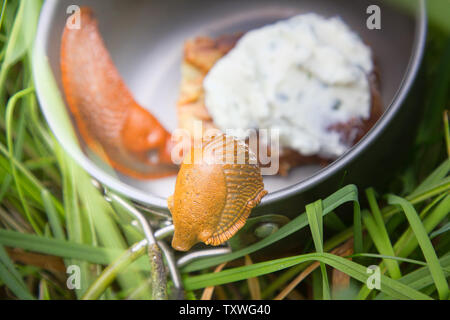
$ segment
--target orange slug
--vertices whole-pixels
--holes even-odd
[[[62,81],[66,99],[81,136],[88,146],[114,168],[122,173],[137,178],[158,178],[175,174],[179,168],[172,161],[170,156],[172,147],[171,135],[159,122],[155,117],[135,101],[116,68],[106,48],[99,32],[97,22],[89,8],[81,8],[81,23],[79,29],[70,29],[66,26],[63,33],[61,47],[61,63]]]
[[[256,160],[256,156],[248,147],[246,143],[229,136],[221,134],[199,147],[194,145],[183,160],[176,181],[175,192],[168,200],[168,207],[172,214],[175,230],[171,246],[177,250],[186,251],[199,242],[216,246],[230,239],[245,223],[251,211],[267,193],[264,187],[261,172]]]

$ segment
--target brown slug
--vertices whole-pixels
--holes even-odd
[[[221,134],[199,147],[194,145],[183,160],[176,181],[175,192],[168,200],[168,207],[172,214],[175,229],[172,243],[172,247],[180,251],[187,251],[195,244],[199,242],[215,246],[222,244],[233,236],[245,223],[251,211],[267,193],[264,187],[261,172],[256,160],[256,156],[243,141]]]

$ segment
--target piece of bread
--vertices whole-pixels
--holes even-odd
[[[212,128],[216,128],[214,122],[205,106],[204,97],[203,80],[209,71],[219,59],[228,53],[236,44],[242,34],[235,34],[233,35],[224,35],[215,39],[207,37],[199,37],[186,41],[184,48],[184,54],[181,73],[182,78],[179,98],[177,104],[178,127],[189,131],[193,135],[195,121],[202,121],[203,131]],[[375,123],[381,115],[382,111],[381,101],[378,86],[378,77],[375,71],[369,77],[372,100],[371,112],[370,116],[367,120],[354,118],[345,123],[337,123],[329,127],[329,130],[340,132],[343,142],[349,145],[353,145],[359,141],[370,129]],[[316,164],[325,165],[335,160],[321,157],[316,155],[312,156],[305,156],[290,148],[282,148],[280,151],[279,168],[279,174],[286,175],[290,168],[307,164]]]

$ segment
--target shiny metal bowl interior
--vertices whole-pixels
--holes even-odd
[[[60,120],[68,118],[64,104],[56,104],[49,97],[48,83],[52,83],[60,89],[59,50],[61,34],[68,15],[66,11],[70,5],[87,5],[93,8],[98,19],[101,32],[112,57],[125,81],[138,101],[156,115],[168,129],[173,130],[176,125],[175,104],[178,94],[183,43],[186,39],[201,35],[216,36],[222,34],[245,31],[300,13],[314,12],[327,16],[341,16],[372,48],[380,75],[382,98],[385,111],[381,119],[363,139],[343,156],[325,168],[310,166],[295,169],[287,178],[277,177],[265,177],[264,181],[270,192],[262,201],[261,206],[307,189],[327,179],[329,175],[343,167],[366,149],[389,124],[395,114],[401,106],[415,76],[421,57],[425,36],[425,11],[423,1],[416,0],[416,13],[409,15],[390,7],[384,3],[378,3],[382,13],[382,30],[369,30],[366,26],[366,7],[378,1],[322,0],[297,1],[291,0],[208,1],[204,0],[188,1],[172,0],[158,1],[138,0],[130,1],[46,0],[40,18],[33,64],[37,91],[42,110],[53,132],[69,154],[94,177],[111,188],[137,201],[155,208],[166,210],[166,196],[172,192],[175,178],[160,179],[155,181],[138,181],[113,172],[94,156],[82,150],[74,135],[69,132],[73,130],[72,124]],[[58,98],[62,102],[62,95]]]

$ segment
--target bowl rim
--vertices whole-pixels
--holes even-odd
[[[278,201],[306,191],[323,182],[335,172],[342,170],[356,158],[379,137],[400,109],[406,97],[414,82],[423,58],[427,29],[427,18],[425,0],[417,0],[417,6],[415,10],[416,18],[415,32],[411,55],[407,68],[399,87],[390,104],[378,121],[366,134],[363,138],[343,155],[332,163],[319,170],[305,180],[279,190],[270,193],[264,197],[258,207],[263,207],[274,203]],[[49,108],[45,107],[49,104],[43,91],[40,79],[43,71],[36,66],[34,56],[40,55],[47,58],[46,50],[49,39],[50,30],[53,17],[58,4],[58,0],[47,0],[42,7],[35,39],[33,58],[33,74],[36,91],[44,116],[50,128],[57,140],[71,157],[93,177],[104,185],[121,194],[141,203],[146,206],[161,210],[168,211],[166,199],[143,191],[129,185],[106,173],[94,163],[85,154],[81,155],[65,147],[65,143],[56,133],[50,120]]]

